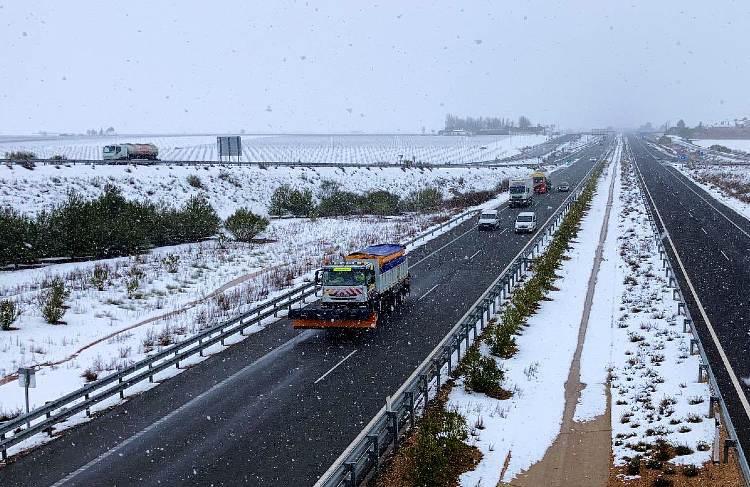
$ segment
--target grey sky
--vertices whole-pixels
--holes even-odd
[[[112,125],[122,132],[317,131],[417,131],[441,128],[445,112],[467,115],[529,116],[533,121],[556,122],[566,127],[629,126],[684,117],[689,123],[750,115],[750,34],[750,3],[746,1],[650,0],[624,1],[587,0],[563,1],[512,0],[463,2],[345,1],[336,2],[240,1],[129,1],[125,2],[0,0],[0,133],[21,133],[39,130],[74,131]]]

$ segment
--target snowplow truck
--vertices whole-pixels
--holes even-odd
[[[537,171],[531,174],[531,178],[533,182],[533,188],[535,193],[540,194],[546,193],[550,190],[551,182],[544,172],[540,171]]]
[[[399,244],[381,244],[371,246],[345,256],[343,263],[325,266],[316,272],[315,281],[319,288],[318,294],[321,298],[316,302],[303,308],[290,310],[288,317],[292,320],[293,327],[297,329],[358,328],[372,329],[376,327],[379,315],[383,312],[392,310],[403,302],[410,292],[410,277],[405,247]]]

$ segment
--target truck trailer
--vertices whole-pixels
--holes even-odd
[[[516,207],[529,206],[533,203],[533,183],[530,177],[525,179],[514,179],[509,182],[509,206],[512,208]]]
[[[292,319],[293,327],[299,329],[351,328],[376,328],[380,313],[394,309],[403,302],[410,292],[410,277],[405,247],[399,244],[380,244],[370,246],[346,256],[343,262],[325,266],[317,271],[314,280],[319,287],[317,294],[321,297],[318,301],[304,308],[290,310],[288,317]]]
[[[133,160],[158,160],[158,148],[153,144],[136,144],[127,143],[104,146],[103,151],[103,160],[108,160],[115,161],[122,160],[126,161]]]

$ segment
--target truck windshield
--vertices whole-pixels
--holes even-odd
[[[526,192],[526,187],[524,186],[511,186],[509,190],[511,194],[522,194]]]
[[[341,268],[341,270],[331,269],[326,269],[323,273],[323,284],[331,286],[352,286],[365,285],[367,282],[367,271],[359,269]]]
[[[518,216],[517,219],[518,222],[529,222],[533,221],[533,217],[529,216]]]
[[[482,213],[480,218],[483,219],[495,219],[497,216],[497,214],[495,213]]]
[[[105,146],[104,149],[104,153],[110,153],[115,151],[115,146]]]

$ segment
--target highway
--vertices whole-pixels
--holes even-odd
[[[58,439],[31,451],[0,470],[0,486],[212,485],[293,486],[312,485],[384,404],[387,396],[395,391],[529,240],[530,236],[513,234],[512,224],[518,211],[502,205],[500,214],[504,225],[496,232],[478,232],[475,217],[410,253],[412,294],[404,307],[382,319],[377,330],[360,332],[296,331],[283,319],[152,389],[63,434]],[[611,145],[597,145],[580,152],[578,161],[551,175],[555,183],[565,180],[575,186],[592,166],[589,157],[602,157]],[[555,192],[534,198],[534,208],[540,222],[546,221],[568,194]]]
[[[653,153],[638,137],[630,136],[628,140],[655,207],[664,224],[656,218],[661,232],[665,229],[674,245],[678,256],[673,253],[667,240],[665,244],[698,332],[705,349],[745,454],[750,453],[750,408],[748,404],[750,369],[750,272],[750,222],[716,200],[673,167],[658,161],[663,156]]]

